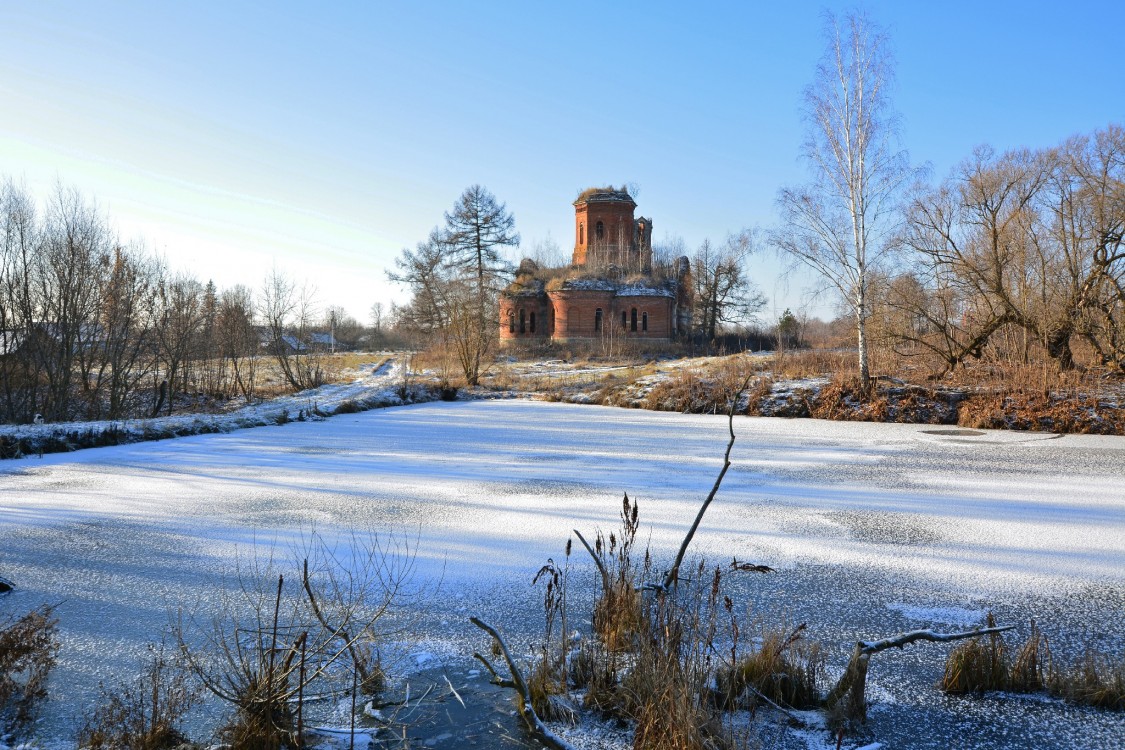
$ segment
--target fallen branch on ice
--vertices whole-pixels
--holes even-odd
[[[826,704],[830,711],[843,702],[844,714],[850,719],[866,720],[866,707],[865,692],[868,663],[872,655],[891,648],[902,648],[917,641],[948,642],[1013,630],[1014,626],[982,628],[970,631],[945,634],[928,630],[918,630],[875,641],[858,641],[847,667],[837,683],[827,697]]]
[[[492,675],[492,684],[516,690],[519,697],[519,710],[528,728],[544,742],[557,750],[576,750],[572,745],[549,729],[539,717],[533,708],[530,691],[521,672],[511,656],[506,643],[498,631],[492,626],[475,617],[471,617],[470,621],[476,626],[489,634],[498,646],[507,664],[511,677],[507,679],[500,676],[488,659],[478,652],[473,656],[482,663]]]

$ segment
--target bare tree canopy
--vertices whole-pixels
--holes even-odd
[[[887,290],[884,326],[901,352],[915,351],[936,357],[941,364],[940,377],[983,350],[1002,331],[1015,329],[1023,334],[1017,357],[1027,363],[1031,346],[1037,346],[1064,371],[1075,366],[1071,343],[1077,337],[1086,341],[1102,365],[1125,369],[1125,129],[1113,125],[1090,136],[1072,137],[1056,148],[1036,150],[1021,149],[999,154],[987,147],[978,147],[937,189],[920,189],[908,207],[903,241],[912,254],[910,272],[892,280]]]
[[[804,117],[809,131],[802,155],[812,174],[808,185],[782,189],[777,197],[783,225],[771,235],[771,243],[796,261],[814,269],[846,300],[855,320],[860,377],[866,387],[870,377],[867,352],[866,321],[869,314],[868,287],[871,273],[891,247],[899,193],[911,174],[905,152],[899,149],[898,120],[888,96],[893,74],[887,39],[882,30],[864,15],[851,13],[841,21],[828,14],[825,26],[827,45],[811,85],[806,89]]]
[[[706,341],[712,341],[721,325],[749,322],[765,304],[765,298],[753,283],[746,271],[746,261],[755,252],[757,243],[755,234],[750,229],[728,236],[722,245],[714,247],[708,239],[704,241],[692,258],[692,276],[696,333]]]
[[[481,186],[473,185],[464,191],[451,211],[444,215],[445,225],[436,229],[413,250],[404,249],[395,261],[396,271],[387,273],[390,280],[408,285],[413,295],[410,305],[396,310],[398,323],[430,338],[455,357],[469,386],[477,383],[497,337],[497,296],[514,270],[502,256],[503,248],[519,245],[520,238],[514,229],[515,221],[502,202]]]

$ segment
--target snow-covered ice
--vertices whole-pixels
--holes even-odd
[[[523,401],[481,401],[427,404],[337,416],[330,419],[0,463],[0,572],[19,586],[0,605],[11,610],[56,601],[65,643],[43,732],[57,738],[73,732],[73,718],[89,704],[99,680],[111,683],[130,671],[140,647],[167,629],[169,611],[205,598],[247,549],[277,547],[283,556],[311,527],[328,536],[370,529],[393,531],[417,546],[417,580],[443,585],[416,628],[421,645],[405,652],[415,667],[451,661],[483,645],[466,617],[479,613],[528,643],[540,622],[530,577],[549,555],[558,559],[571,529],[613,529],[624,491],[640,503],[642,535],[659,557],[670,555],[719,470],[726,439],[726,418]],[[692,549],[722,563],[735,557],[781,569],[743,583],[743,597],[756,615],[781,614],[803,623],[829,647],[831,661],[842,664],[850,643],[928,625],[964,627],[993,611],[999,621],[1022,625],[1035,616],[1059,656],[1087,632],[1105,650],[1122,649],[1121,615],[1125,607],[1125,438],[1081,436],[942,435],[929,426],[737,418],[733,465]],[[1001,697],[948,698],[935,691],[945,649],[923,645],[872,660],[872,693],[889,697],[869,719],[874,739],[893,747],[1121,746],[1125,718],[1054,702],[1006,701]]]

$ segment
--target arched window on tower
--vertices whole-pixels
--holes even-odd
[[[638,331],[638,312],[636,308],[632,308],[631,312],[630,323],[630,330],[634,332]]]
[[[602,221],[597,221],[595,229],[595,235],[596,239],[600,240],[604,238],[604,225]]]
[[[594,327],[594,332],[601,332],[602,328],[603,312],[602,308],[597,308],[595,312]]]
[[[536,316],[535,312],[531,312],[529,316],[529,333],[536,333]]]
[[[578,238],[578,244],[581,245],[585,244],[584,229],[584,224],[580,223],[579,225]]]
[[[525,312],[522,308],[519,312],[519,333],[524,335],[525,331]]]
[[[515,333],[515,314],[513,311],[509,311],[508,318],[508,327],[509,333]]]
[[[621,325],[623,330],[627,328],[627,312],[623,310],[621,314]]]
[[[648,316],[647,312],[642,312],[642,331],[647,333],[648,329]]]

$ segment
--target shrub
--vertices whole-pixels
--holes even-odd
[[[47,678],[56,661],[60,644],[57,633],[57,621],[52,607],[44,605],[16,619],[0,625],[0,731],[14,734],[34,720],[38,705],[47,697]]]
[[[349,414],[361,412],[363,409],[359,403],[352,399],[347,399],[338,404],[334,411],[335,414]]]
[[[88,717],[77,738],[79,747],[94,750],[162,750],[179,746],[187,741],[177,726],[183,716],[199,701],[200,691],[189,682],[189,673],[168,662],[162,643],[159,647],[151,647],[152,653],[143,673],[133,684],[122,685],[111,691],[102,688],[101,705]]]

